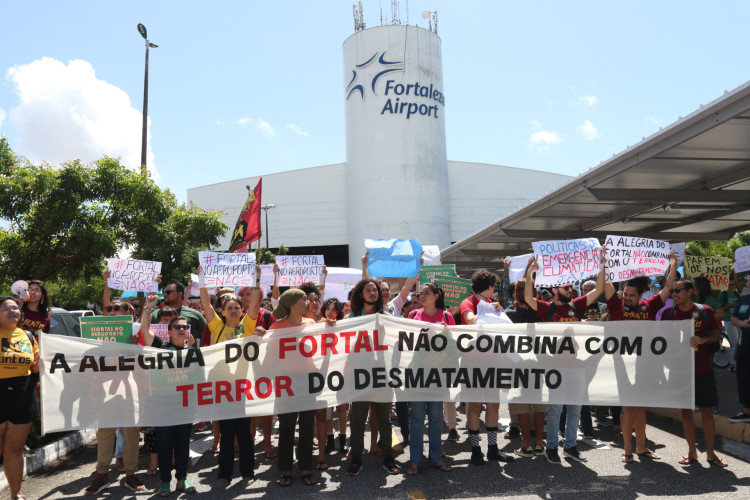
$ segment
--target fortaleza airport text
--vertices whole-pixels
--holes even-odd
[[[391,92],[397,96],[408,96],[421,97],[435,101],[441,105],[445,106],[444,94],[438,90],[433,88],[432,83],[428,87],[422,86],[417,82],[405,85],[400,83],[396,84],[394,80],[386,80],[385,96],[391,95]],[[403,114],[406,109],[407,120],[412,115],[433,116],[436,120],[438,117],[438,104],[433,105],[421,104],[414,102],[401,102],[399,97],[395,97],[395,101],[389,97],[386,102],[381,112],[381,115],[387,112],[391,114]]]

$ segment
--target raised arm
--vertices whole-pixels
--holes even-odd
[[[662,302],[666,303],[666,301],[670,298],[672,285],[675,283],[677,275],[677,257],[674,251],[670,251],[670,265],[668,275],[664,285],[661,291],[659,292]]]
[[[369,254],[369,249],[362,258],[361,260],[362,266],[362,279],[368,279],[369,277],[369,272],[367,268],[367,262]]]
[[[321,282],[318,288],[320,290],[321,294],[321,305],[325,294],[325,284],[328,272],[327,268],[324,264],[323,267],[321,277]]]
[[[209,294],[207,289],[204,285],[200,289],[200,299],[206,321],[210,323],[216,315],[215,311],[212,307]]]
[[[524,300],[526,303],[532,310],[537,311],[538,303],[536,299],[533,295],[534,281],[533,274],[539,268],[536,255],[529,259],[529,263],[527,264],[526,275],[526,285],[524,288]]]
[[[273,270],[274,274],[274,284],[272,290],[272,298],[278,302],[280,294],[279,283],[279,267],[275,262],[274,264]]]
[[[145,299],[141,321],[140,332],[141,330],[141,337],[145,346],[152,346],[155,335],[150,330],[151,315],[158,301],[158,296],[151,291]]]
[[[590,292],[586,295],[587,301],[587,305],[590,305],[597,301],[598,297],[604,292],[605,279],[606,267],[606,246],[602,246],[600,250],[600,270],[597,276],[596,286],[595,289]]]

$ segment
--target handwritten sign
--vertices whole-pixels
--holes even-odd
[[[734,269],[737,273],[746,271],[750,270],[750,246],[747,246],[739,248],[735,251],[735,256]]]
[[[535,255],[533,254],[523,254],[525,255],[511,256],[507,257],[510,261],[510,265],[508,270],[508,274],[509,282],[512,283],[524,277],[525,271],[528,264],[529,259]]]
[[[442,289],[444,293],[444,301],[446,306],[460,306],[461,302],[472,294],[472,283],[470,279],[465,279],[454,277],[437,275],[434,279],[435,285]]]
[[[165,343],[170,342],[170,338],[168,328],[169,324],[154,323],[156,324],[150,324],[149,329],[154,335],[158,337]],[[190,334],[190,324],[188,324],[188,334]]]
[[[110,272],[110,276],[107,282],[109,288],[118,290],[144,292],[154,292],[158,291],[159,284],[157,282],[158,277],[161,272],[161,262],[132,259],[109,258],[107,267]]]
[[[279,287],[295,287],[307,282],[311,282],[317,285],[321,284],[322,271],[324,264],[324,257],[321,255],[304,255],[300,256],[280,255],[276,257],[276,263],[279,268]]]
[[[423,245],[423,252],[424,266],[441,265],[440,251],[438,245]]]
[[[539,269],[536,274],[535,286],[555,286],[580,282],[597,275],[600,268],[600,259],[599,252],[601,247],[598,240],[594,238],[585,238],[585,239],[532,242],[534,253],[538,255]]]
[[[661,276],[665,274],[669,266],[669,259],[670,247],[669,243],[659,240],[629,236],[608,235],[605,241],[607,262],[605,278],[607,282],[617,282],[626,281],[636,277],[647,276]]]
[[[709,281],[713,290],[727,290],[728,282],[731,269],[730,259],[723,257],[714,257],[694,256],[686,255],[684,265],[686,275],[691,278],[700,277],[706,277]]]
[[[672,243],[669,248],[674,251],[677,259],[677,266],[679,267],[683,265],[684,261],[685,254],[686,248],[686,242],[681,242],[677,243]]]
[[[419,271],[419,281],[420,285],[424,285],[425,283],[434,282],[435,276],[455,276],[455,265],[426,265],[421,267]]]
[[[339,301],[344,302],[348,301],[348,295],[362,278],[362,271],[358,269],[335,267],[328,267],[328,274],[326,280],[325,299],[336,297]]]
[[[372,277],[407,278],[417,275],[421,266],[422,247],[418,240],[414,239],[407,240],[395,239],[365,239],[365,246],[369,253],[367,263],[368,272]]]
[[[240,286],[249,286],[254,287],[256,283],[256,268],[255,253],[230,253],[206,251],[202,251],[198,253],[201,268],[199,278],[202,285],[207,287]]]
[[[131,337],[133,333],[133,324],[131,316],[123,315],[125,316],[85,316],[80,318],[81,332],[81,337],[89,339],[99,340],[107,342],[117,342],[121,343],[132,344]]]
[[[266,294],[273,288],[274,284],[275,278],[273,270],[274,264],[269,264],[265,265],[260,265],[261,270],[260,283],[264,288]]]

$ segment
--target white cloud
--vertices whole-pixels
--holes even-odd
[[[598,98],[596,96],[592,95],[588,95],[588,96],[579,97],[578,102],[581,104],[588,107],[592,107],[598,102]]]
[[[134,108],[128,95],[120,88],[97,78],[92,64],[82,60],[73,60],[66,63],[46,57],[25,65],[16,66],[9,69],[6,77],[14,86],[19,96],[20,103],[10,111],[9,120],[16,130],[18,143],[13,145],[15,150],[34,161],[44,161],[56,163],[77,159],[87,162],[94,161],[104,155],[120,158],[123,165],[136,169],[140,164],[141,151],[142,115],[138,109]],[[156,175],[153,154],[149,145],[147,151],[147,163],[152,174]],[[150,140],[149,130],[146,141]]]
[[[273,137],[276,131],[274,127],[267,122],[260,118],[243,117],[229,123],[235,125],[242,125],[240,126],[248,125],[260,131],[264,136],[269,137]],[[216,124],[221,125],[225,124],[225,122],[217,121]]]
[[[0,126],[1,126],[7,115],[7,114],[4,109],[0,108]]]
[[[290,123],[286,125],[287,128],[296,134],[305,137],[309,137],[309,133],[306,132],[295,125],[291,123]]]
[[[563,142],[562,138],[554,131],[539,130],[535,132],[530,135],[529,140],[530,144],[534,147],[538,147],[539,150],[546,150],[549,145],[554,144],[559,144]]]
[[[596,127],[588,120],[586,120],[576,128],[583,135],[584,139],[588,140],[592,140],[600,138],[601,136]]]
[[[267,137],[273,137],[275,134],[275,129],[270,124],[259,118],[255,128],[259,130]]]

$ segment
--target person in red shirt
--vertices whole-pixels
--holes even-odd
[[[671,251],[669,272],[666,284],[659,293],[644,300],[640,299],[648,287],[648,278],[636,278],[628,281],[623,290],[621,299],[611,283],[606,283],[604,289],[610,321],[633,320],[656,320],[656,314],[664,305],[670,294],[671,287],[676,277],[677,259],[675,254]],[[655,459],[661,459],[659,455],[648,449],[646,445],[646,411],[644,407],[633,407],[623,406],[621,415],[624,446],[623,463],[633,463],[632,435],[634,427],[636,438],[636,454],[640,457]]]
[[[727,468],[727,463],[716,455],[714,448],[714,439],[715,425],[712,408],[718,404],[718,397],[711,356],[707,343],[720,342],[720,326],[711,307],[702,304],[703,314],[692,300],[694,289],[693,281],[688,280],[680,280],[671,289],[672,298],[675,304],[673,309],[665,311],[661,320],[677,320],[692,319],[694,323],[694,334],[689,340],[695,351],[695,404],[701,412],[707,460],[713,465]],[[678,460],[681,465],[689,465],[698,460],[693,409],[682,409],[682,425],[689,450],[687,455]]]

